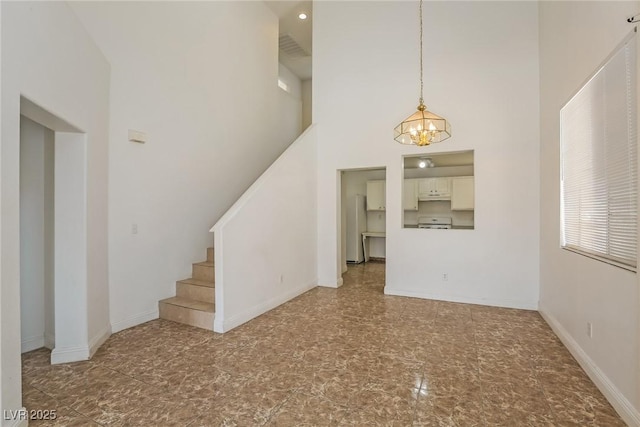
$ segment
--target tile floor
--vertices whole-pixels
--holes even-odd
[[[318,425],[477,426],[624,426],[623,422],[536,312],[383,296],[384,264],[351,266],[340,289],[317,288],[222,336],[168,321],[157,320],[114,334],[90,361],[50,367],[48,350],[38,350],[23,355],[23,399],[27,409],[57,409],[58,419],[53,422],[30,422],[34,425],[96,426],[206,426],[227,425],[314,426]]]

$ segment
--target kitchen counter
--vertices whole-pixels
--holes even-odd
[[[363,237],[386,237],[386,233],[384,232],[366,232],[362,233]]]
[[[367,248],[366,239],[371,237],[376,238],[386,238],[386,233],[384,232],[366,232],[362,233],[362,239],[364,255],[364,261],[366,262],[369,260]]]
[[[451,229],[458,229],[473,230],[475,226],[452,225]],[[413,229],[417,229],[419,225],[415,224],[406,224],[405,223],[404,228]]]

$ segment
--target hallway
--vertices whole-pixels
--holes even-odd
[[[89,426],[159,425],[202,426],[227,425],[358,425],[511,426],[528,425],[625,426],[621,420],[537,312],[433,301],[383,295],[385,264],[371,263],[350,266],[341,289],[317,288],[223,335],[158,319],[113,335],[90,361],[65,365],[49,366],[49,350],[41,349],[23,355],[23,398],[27,409],[57,410],[57,423],[29,422],[33,425]]]

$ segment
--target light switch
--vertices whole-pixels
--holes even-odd
[[[146,133],[139,131],[129,129],[128,132],[128,137],[129,141],[134,142],[141,143],[145,143],[147,139],[147,137]]]

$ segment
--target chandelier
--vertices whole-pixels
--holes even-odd
[[[410,145],[425,146],[448,139],[451,135],[450,125],[448,121],[442,117],[428,111],[423,101],[423,14],[422,12],[423,0],[420,0],[419,4],[420,24],[420,93],[419,104],[416,112],[398,125],[394,130],[394,139],[398,142],[405,145]]]

